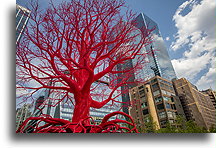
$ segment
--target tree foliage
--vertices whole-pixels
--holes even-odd
[[[203,127],[198,126],[195,122],[190,120],[189,121],[185,121],[187,120],[181,116],[177,116],[177,117],[174,123],[168,123],[167,122],[166,127],[156,130],[156,124],[152,121],[152,117],[151,116],[147,117],[149,118],[148,122],[145,122],[145,127],[143,128],[138,128],[138,131],[141,133],[215,133],[216,129],[215,131],[216,128],[212,126],[209,130],[208,130]]]

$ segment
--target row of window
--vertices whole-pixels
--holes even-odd
[[[161,79],[159,79],[159,82],[165,83],[166,84],[172,86],[172,83],[166,81]]]
[[[162,83],[160,83],[160,86],[163,88],[167,89],[171,91],[174,91],[173,87],[172,87],[168,85],[166,85]]]
[[[156,103],[161,102],[163,101],[161,100],[173,102],[175,101],[171,98],[167,97],[163,96],[165,97],[156,97],[155,100]]]
[[[176,108],[175,104],[170,104],[166,102],[165,105],[165,106],[167,109],[171,109],[176,110]],[[164,109],[164,104],[162,103],[157,105],[157,109],[160,110]]]
[[[163,94],[171,96],[172,95],[176,95],[173,93],[171,93],[167,91],[163,90],[161,90]],[[153,92],[153,96],[156,96],[160,94],[160,90],[155,91]]]
[[[161,90],[162,94],[164,94],[170,96],[175,96],[175,94],[164,90]]]
[[[167,118],[168,116],[169,120],[173,120],[169,123],[173,123],[174,122],[173,118],[174,120],[176,117],[176,113],[171,111],[167,111],[167,114],[164,110],[163,112],[159,112],[158,115],[159,119]],[[148,109],[144,109],[146,110],[143,110],[143,115],[148,115],[149,113]],[[146,123],[147,122],[149,121],[149,118],[146,118],[144,119]],[[168,122],[165,120],[164,120],[160,122],[162,122],[162,125],[164,121]],[[170,119],[171,117],[172,119]]]

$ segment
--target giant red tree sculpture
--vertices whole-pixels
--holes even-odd
[[[22,41],[17,48],[17,57],[16,61],[17,67],[17,76],[20,81],[28,82],[33,80],[39,84],[32,87],[20,86],[16,89],[30,89],[32,94],[25,97],[31,97],[39,90],[45,88],[61,92],[65,95],[58,102],[62,101],[72,93],[74,97],[74,113],[72,118],[72,122],[66,121],[62,119],[55,119],[51,117],[31,117],[24,122],[24,126],[30,120],[42,120],[46,122],[44,126],[37,129],[38,132],[61,132],[66,127],[71,127],[65,132],[76,132],[75,127],[82,122],[82,126],[91,127],[88,132],[102,132],[100,128],[119,122],[117,119],[111,123],[107,120],[112,116],[119,113],[125,115],[124,113],[116,112],[106,117],[102,122],[103,126],[93,130],[89,122],[89,112],[90,108],[101,108],[110,101],[115,101],[113,94],[119,87],[127,83],[132,73],[142,65],[142,59],[146,54],[141,49],[150,43],[150,30],[143,28],[142,32],[135,27],[133,22],[134,16],[131,11],[126,11],[124,16],[120,14],[120,8],[124,7],[124,2],[119,0],[74,0],[70,2],[65,2],[55,7],[53,3],[45,12],[40,11],[38,5],[32,5],[31,20],[28,25]],[[112,89],[111,93],[102,101],[94,100],[91,94],[92,84],[95,82],[103,81],[104,76],[111,77],[108,87]],[[120,70],[117,66],[125,63],[130,60],[134,59],[138,55],[137,62],[133,67],[125,68]],[[61,86],[49,85],[50,79],[55,83],[61,83]],[[85,129],[80,126],[76,129],[80,132]],[[17,131],[20,132],[25,127],[23,126]],[[55,127],[52,125],[60,125]],[[49,126],[53,127],[48,129]],[[124,123],[130,123],[126,121]],[[109,132],[107,130],[103,132]]]

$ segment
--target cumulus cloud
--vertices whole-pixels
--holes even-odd
[[[215,86],[216,80],[216,63],[215,58],[216,55],[214,55],[214,58],[211,59],[210,62],[211,67],[209,68],[208,72],[201,77],[197,82],[196,84],[199,88],[203,90],[203,89],[210,88],[210,87],[214,90],[216,90],[216,84]]]
[[[216,5],[215,0],[203,0],[199,3],[195,3],[195,1],[191,0],[183,3],[177,10],[174,16],[173,17],[173,21],[175,21],[175,26],[177,27],[178,31],[175,37],[176,41],[172,43],[171,47],[173,50],[177,50],[181,48],[183,46],[189,43],[195,43],[197,39],[202,39],[203,36],[207,37],[204,39],[213,40],[215,41],[215,19],[214,21],[215,13],[215,9]],[[180,14],[186,9],[186,6],[190,6],[191,11],[184,15]]]
[[[216,75],[216,71],[215,68],[210,68],[208,72],[198,80],[198,82],[196,83],[198,87],[202,90],[206,89],[207,88],[211,88],[215,90]]]
[[[171,48],[174,52],[177,50],[184,50],[182,58],[172,60],[173,65],[176,71],[178,77],[185,77],[193,82],[201,89],[206,89],[210,86],[214,86],[215,80],[212,75],[216,72],[216,69],[213,63],[215,63],[215,54],[216,44],[215,46],[216,40],[215,36],[216,30],[215,32],[216,23],[214,19],[215,15],[216,4],[215,0],[203,0],[199,3],[194,0],[188,0],[181,5],[177,10],[174,16],[173,15],[173,20],[178,31],[175,35],[175,41],[171,43]],[[204,75],[200,76],[199,73],[204,70],[207,71]],[[199,77],[199,79],[196,83],[194,79],[195,77]],[[188,12],[184,15],[182,14]]]
[[[206,67],[206,66],[212,58],[211,59],[211,54],[207,53],[208,54],[204,54],[204,55],[197,58],[190,58],[192,59],[186,58],[176,59],[172,60],[172,64],[174,65],[176,72],[176,74],[180,77],[185,77],[191,80],[195,77],[197,73],[198,73]]]

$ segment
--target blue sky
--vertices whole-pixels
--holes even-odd
[[[149,0],[126,0],[126,4],[134,11],[138,14],[138,13],[143,12],[158,24],[161,33],[163,37],[165,42],[171,59],[176,73],[179,78],[184,77],[197,86],[200,90],[205,89],[211,88],[215,90],[216,74],[215,58],[216,52],[215,53],[216,45],[215,33],[216,27],[215,16],[216,0]],[[21,5],[26,6],[27,0],[17,0],[17,3]],[[44,7],[48,4],[48,0],[39,0]],[[63,0],[52,0],[56,3],[59,3]]]

